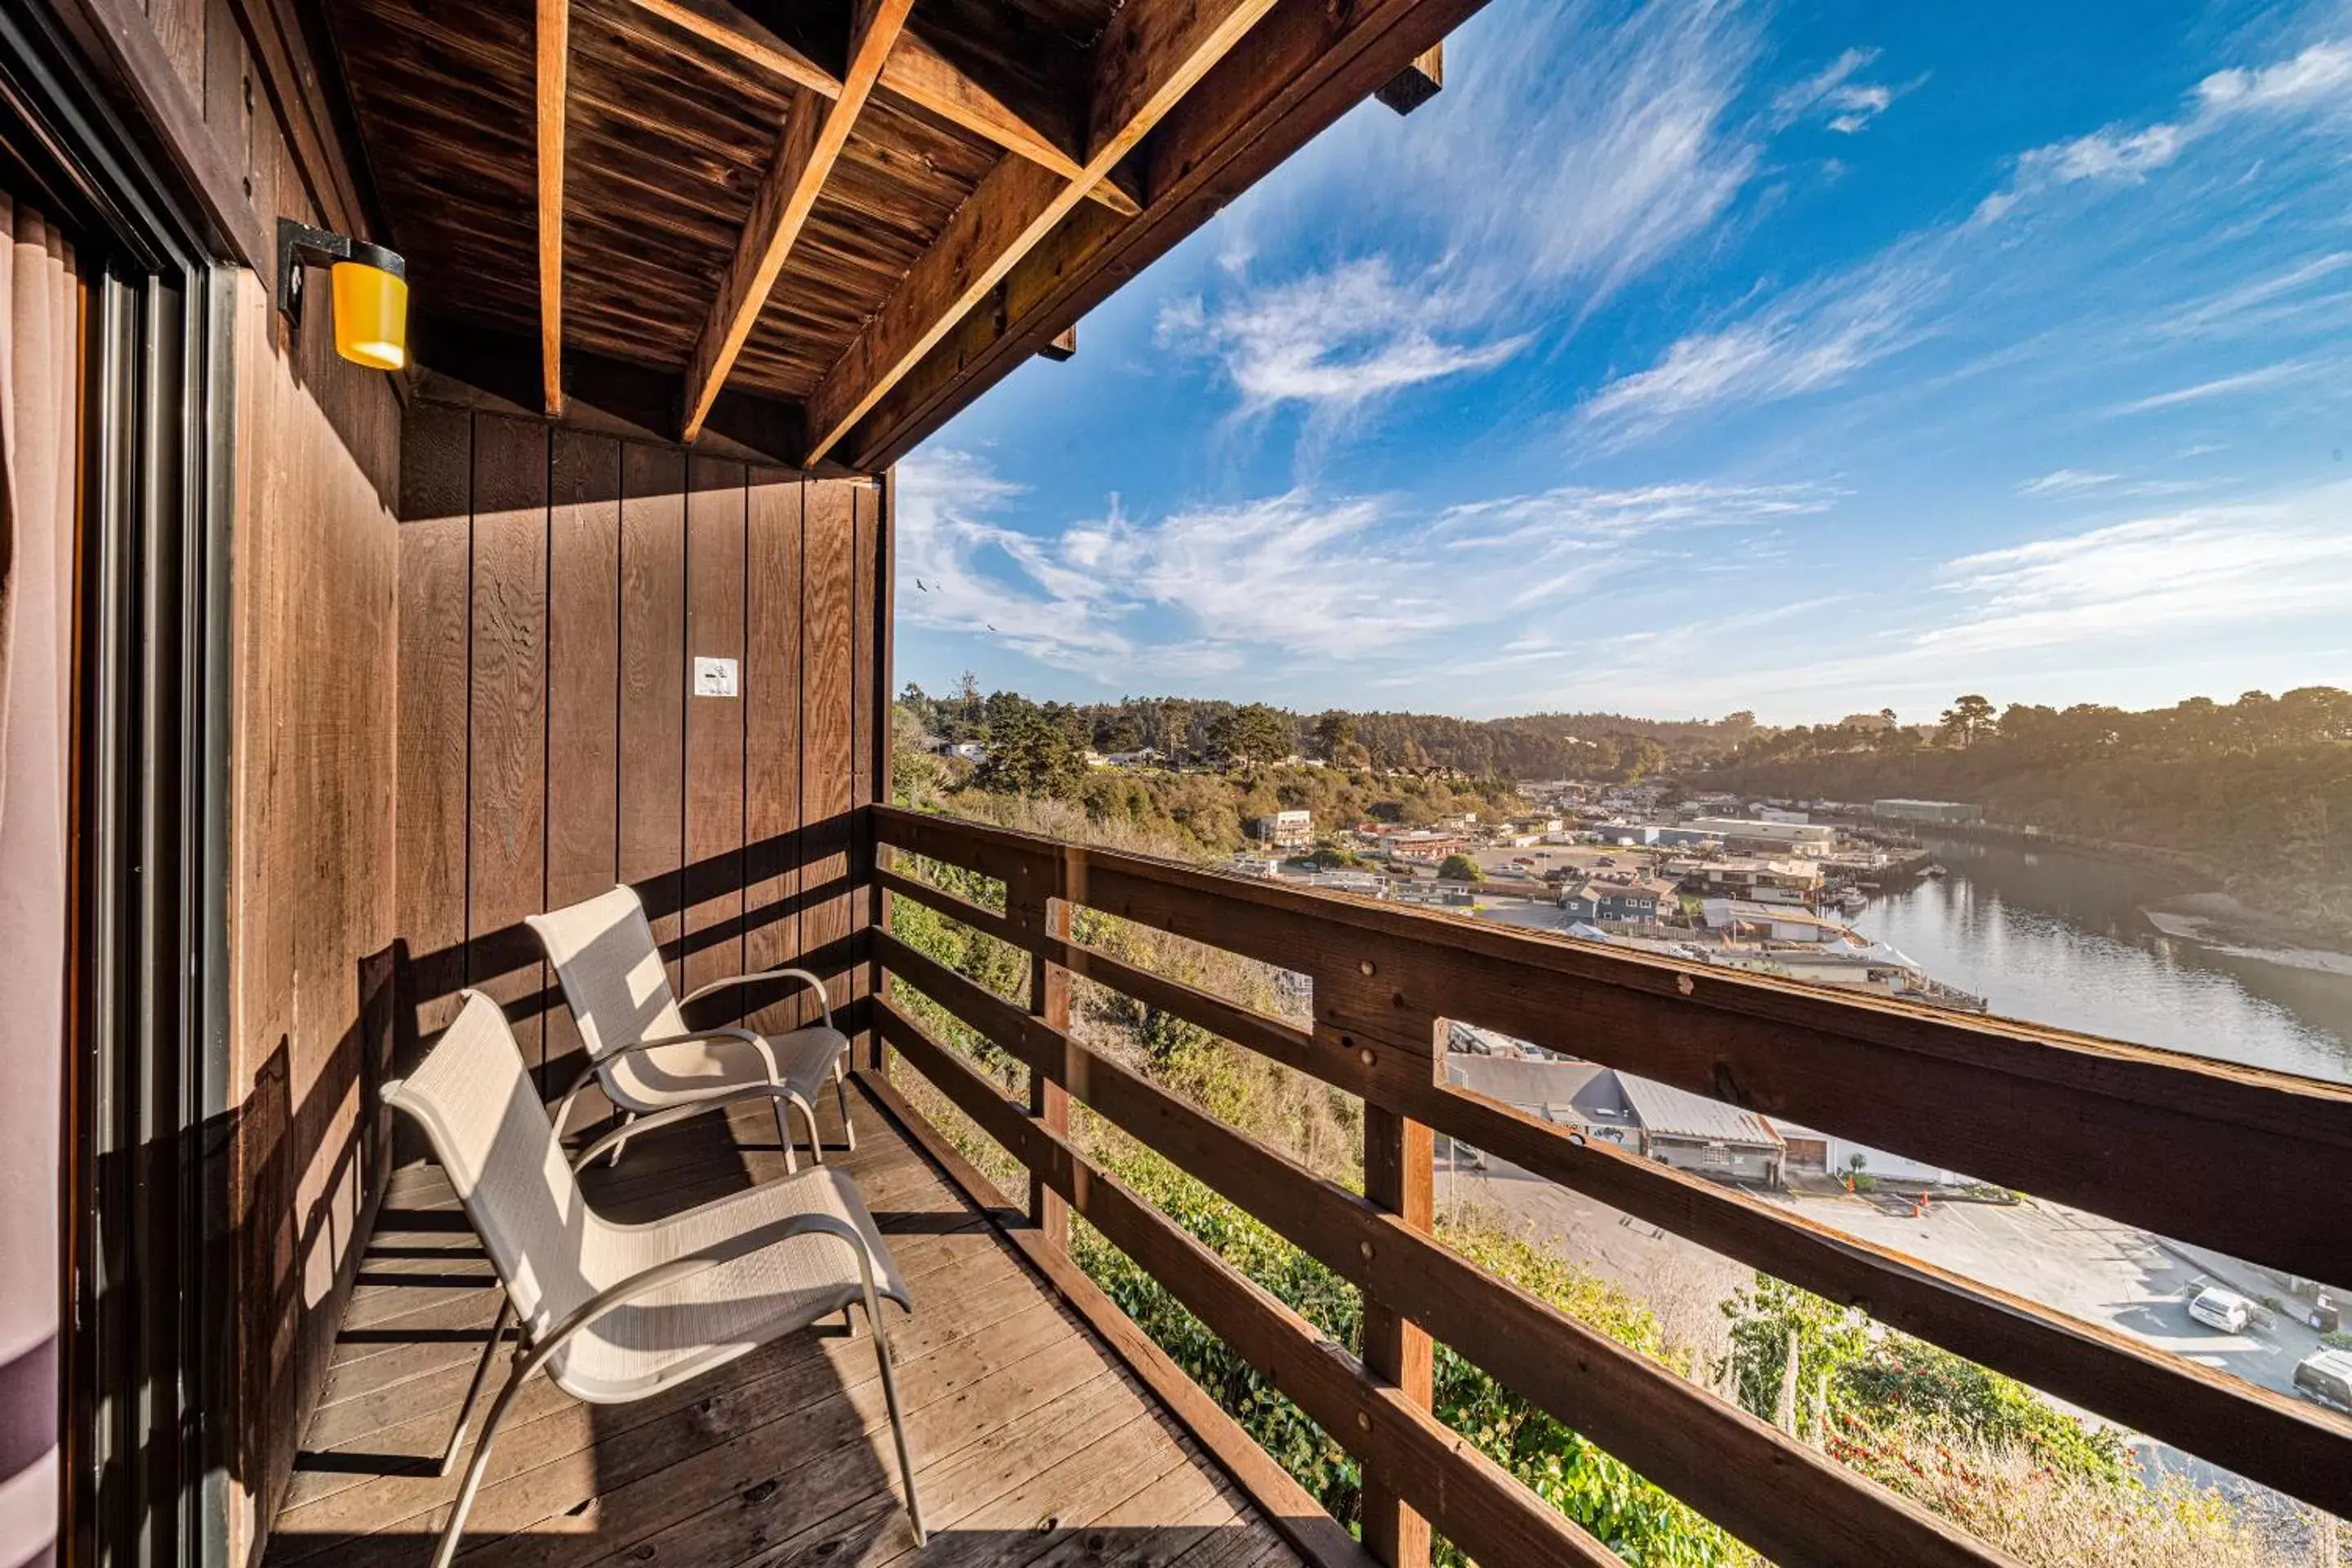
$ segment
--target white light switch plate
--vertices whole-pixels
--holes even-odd
[[[730,658],[698,657],[695,658],[693,693],[698,697],[733,698],[738,695],[737,661]]]

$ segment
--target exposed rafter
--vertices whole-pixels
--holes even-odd
[[[865,0],[857,8],[846,75],[830,101],[814,90],[795,96],[774,158],[756,195],[739,247],[721,278],[719,290],[688,369],[683,437],[690,442],[698,435],[766,300],[903,27],[914,0]]]
[[[563,400],[562,379],[564,172],[569,43],[569,0],[537,0],[536,83],[537,210],[541,344],[544,411],[551,416],[562,414]]]
[[[1046,238],[1061,222],[1274,5],[1276,0],[1128,0],[1097,46],[1089,103],[1088,154],[1075,179],[1066,179],[1021,158],[1007,156],[986,176],[808,399],[809,463],[817,461],[1031,250]]]
[[[831,98],[840,97],[842,82],[729,0],[634,0],[641,8],[794,83]]]
[[[1045,349],[1054,338],[1196,229],[1224,205],[1480,10],[1486,0],[1357,0],[1336,11],[1326,0],[1279,0],[1273,11],[1153,132],[1134,160],[1139,182],[1151,199],[1141,217],[1124,223],[1097,209],[1076,212],[1006,273],[989,309],[970,311],[858,425],[855,447],[835,447],[832,458],[862,472],[886,469],[988,386]]]
[[[883,67],[879,88],[1008,151],[1072,180],[1079,176],[1080,165],[1074,156],[911,30],[903,31]],[[641,8],[790,81],[830,98],[838,98],[843,83],[729,0],[634,0]],[[1091,191],[1091,198],[1124,216],[1136,216],[1140,207],[1134,198],[1109,181]]]
[[[1084,177],[1079,162],[910,30],[905,33],[884,68],[882,88],[1070,182]],[[1140,205],[1111,181],[1104,180],[1089,188],[1089,197],[1124,216],[1139,214]]]

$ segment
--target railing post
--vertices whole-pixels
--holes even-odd
[[[884,931],[891,931],[895,896],[879,883],[878,878],[871,884],[873,929]],[[893,994],[894,978],[876,954],[868,960],[869,990],[878,1005],[887,1002]],[[870,1056],[865,1064],[885,1081],[888,1080],[891,1048],[877,1025],[872,1031]],[[877,869],[895,869],[895,850],[889,846],[880,843],[877,835],[874,840],[874,864]]]
[[[1066,1031],[1069,1022],[1067,969],[1033,953],[1029,979],[1029,1015],[1058,1031]],[[1069,1234],[1069,1217],[1066,1201],[1032,1175],[1029,1208],[1031,1222],[1056,1249],[1066,1250]],[[1066,1133],[1069,1121],[1068,1097],[1063,1087],[1033,1068],[1030,1073],[1029,1114],[1057,1135]],[[1067,940],[1070,929],[1069,904],[1058,899],[1042,896],[1019,918],[1054,938]]]
[[[1408,1058],[1435,1079],[1439,1025],[1428,990],[1429,975],[1401,972],[1401,953],[1385,948],[1359,950],[1349,942],[1312,971],[1318,1037],[1360,1058],[1367,1083],[1376,1083],[1375,1058]],[[1433,1139],[1431,1128],[1376,1101],[1369,1092],[1364,1105],[1364,1196],[1423,1232],[1433,1228]],[[1433,1405],[1433,1346],[1428,1333],[1367,1290],[1363,1300],[1364,1362],[1370,1372],[1394,1384],[1407,1400],[1427,1410]],[[1429,1521],[1409,1506],[1374,1467],[1364,1468],[1361,1540],[1374,1558],[1391,1568],[1427,1568],[1432,1554]]]
[[[1364,1188],[1367,1198],[1394,1212],[1413,1227],[1428,1231],[1433,1226],[1433,1141],[1431,1128],[1367,1102],[1364,1127]],[[1367,1293],[1363,1305],[1365,1362],[1370,1370],[1397,1385],[1408,1400],[1426,1409],[1433,1404],[1433,1347],[1429,1334]],[[1391,1568],[1426,1568],[1432,1552],[1429,1523],[1367,1467],[1362,1495],[1362,1541],[1374,1556]]]

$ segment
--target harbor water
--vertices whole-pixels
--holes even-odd
[[[2168,932],[2147,910],[2189,890],[2160,872],[2063,851],[1930,838],[1927,842],[1948,874],[1876,896],[1851,919],[1857,931],[1899,948],[1937,979],[1988,998],[1995,1015],[2337,1081],[2352,1081],[2352,958],[2339,952],[2233,945],[2217,932],[2210,942]]]

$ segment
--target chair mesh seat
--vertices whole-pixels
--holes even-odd
[[[766,1059],[749,1040],[719,1037],[617,1057],[609,1070],[610,1093],[634,1110],[647,1110],[699,1099],[727,1088],[769,1080]],[[821,1091],[832,1084],[835,1064],[847,1053],[848,1040],[840,1031],[819,1025],[764,1038],[779,1069],[778,1081],[813,1104]]]
[[[626,1400],[729,1361],[788,1331],[816,1321],[862,1300],[861,1274],[848,1247],[835,1235],[803,1235],[761,1246],[615,1310],[578,1335],[550,1363],[551,1373],[568,1393],[594,1403]],[[850,1178],[835,1170],[814,1166],[794,1176],[726,1197],[650,1226],[604,1226],[600,1268],[621,1279],[689,1253],[756,1243],[762,1228],[798,1214],[826,1214],[855,1226],[877,1262],[877,1292],[911,1309],[907,1287]]]

